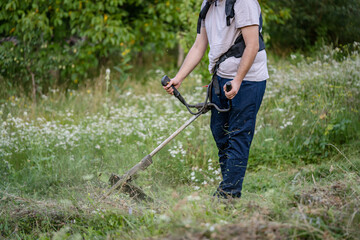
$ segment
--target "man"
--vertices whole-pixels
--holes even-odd
[[[202,18],[196,39],[177,74],[164,89],[171,95],[173,91],[171,87],[179,88],[182,82],[201,60],[209,44],[210,48],[209,57],[209,71],[212,72],[217,61],[234,43],[238,36],[242,35],[245,47],[241,58],[231,57],[220,63],[215,76],[220,86],[220,92],[216,94],[213,88],[211,101],[222,108],[228,108],[228,99],[232,99],[232,107],[230,111],[225,113],[220,113],[215,109],[211,109],[211,130],[219,151],[218,155],[223,179],[214,195],[223,198],[240,198],[249,154],[249,149],[254,135],[256,116],[261,104],[268,77],[266,50],[259,50],[259,34],[262,23],[260,6],[257,0],[237,0],[233,6],[234,16],[228,20],[228,15],[225,11],[227,0],[203,0],[202,9],[208,3],[208,10]],[[231,81],[232,91],[226,92],[224,86],[227,81]]]

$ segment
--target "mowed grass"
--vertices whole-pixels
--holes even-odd
[[[199,118],[153,158],[154,163],[134,181],[155,201],[150,203],[138,202],[117,191],[104,201],[98,199],[109,188],[108,181],[111,173],[123,174],[152,150],[191,117],[180,103],[161,89],[160,80],[164,73],[159,70],[149,73],[150,79],[144,86],[128,81],[120,87],[112,81],[110,91],[106,92],[104,76],[100,76],[93,86],[65,92],[55,88],[39,99],[36,108],[24,96],[15,96],[6,100],[0,107],[0,176],[3,180],[0,184],[0,229],[2,237],[18,239],[144,239],[230,239],[234,237],[246,239],[257,238],[280,239],[284,238],[305,239],[355,239],[359,236],[360,208],[359,172],[360,168],[359,150],[360,56],[356,52],[339,61],[335,61],[335,52],[326,48],[315,59],[304,59],[300,56],[293,56],[292,60],[270,61],[269,67],[271,77],[268,81],[266,92],[257,120],[256,134],[252,146],[247,174],[244,183],[243,198],[232,205],[215,202],[210,197],[221,179],[217,157],[217,151],[209,127],[209,113]],[[197,75],[192,75],[179,89],[189,103],[202,102],[205,96],[204,79]]]

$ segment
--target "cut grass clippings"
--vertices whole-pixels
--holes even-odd
[[[230,205],[214,201],[208,194],[215,186],[208,186],[198,193],[191,192],[184,185],[177,190],[166,189],[162,192],[154,193],[154,199],[159,199],[153,203],[140,203],[133,201],[121,193],[116,193],[101,203],[97,200],[102,190],[93,188],[87,190],[90,197],[74,199],[45,200],[41,201],[2,193],[2,197],[0,203],[2,207],[2,219],[6,219],[7,228],[12,229],[13,233],[6,232],[2,223],[2,236],[25,236],[29,234],[37,234],[45,239],[63,231],[64,236],[70,236],[78,234],[92,238],[96,236],[107,236],[115,239],[121,235],[125,239],[268,239],[301,238],[326,239],[339,238],[356,239],[359,233],[360,213],[360,190],[357,184],[360,180],[358,173],[350,171],[351,165],[347,163],[330,162],[329,164],[306,166],[296,169],[291,173],[284,171],[275,174],[265,170],[248,174],[244,188],[244,198]],[[259,178],[263,181],[274,181],[274,188],[257,191],[251,190],[253,185],[258,185]],[[328,167],[328,175],[324,177],[313,177],[322,174],[324,167]],[[359,159],[355,159],[354,164],[360,165]],[[92,229],[90,234],[88,228]]]

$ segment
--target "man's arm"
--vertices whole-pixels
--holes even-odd
[[[174,78],[172,79],[171,80],[167,86],[164,86],[164,88],[169,94],[173,94],[173,89],[171,88],[172,84],[176,89],[179,88],[182,82],[193,70],[198,64],[201,60],[205,53],[208,45],[208,41],[206,31],[204,27],[202,27],[199,35],[198,33],[195,41],[192,47],[188,53],[180,69]]]
[[[240,64],[235,77],[231,82],[232,84],[232,90],[228,92],[225,91],[225,95],[229,99],[233,99],[239,91],[241,84],[244,78],[251,67],[258,52],[259,48],[259,25],[251,25],[253,26],[248,26],[241,28],[242,33],[245,43],[245,49],[241,59]],[[225,90],[225,85],[223,89]]]

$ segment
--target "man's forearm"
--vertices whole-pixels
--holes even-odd
[[[251,67],[253,63],[259,49],[259,47],[257,46],[249,46],[245,48],[245,49],[242,57],[240,63],[237,73],[234,79],[234,80],[239,82],[241,84],[247,73]]]
[[[179,88],[182,82],[193,70],[198,64],[202,58],[208,46],[208,41],[205,28],[204,27],[199,35],[198,33],[195,41],[192,47],[186,57],[180,69],[176,75],[164,88],[169,94],[173,94],[173,88],[170,86],[174,86],[175,88]]]
[[[197,35],[196,39],[192,47],[186,57],[180,69],[175,78],[176,78],[182,82],[194,69],[198,64],[201,60],[205,53],[208,46],[208,41],[206,32],[205,28],[201,28],[201,33]]]
[[[245,43],[245,49],[243,54],[241,58],[237,73],[232,82],[232,90],[224,93],[228,99],[233,99],[237,94],[241,86],[241,84],[252,65],[259,49],[259,29],[257,25],[248,26],[241,29],[242,33]],[[225,90],[225,85],[224,88]]]
[[[201,60],[205,52],[204,50],[194,45],[190,50],[185,59],[179,71],[176,76],[176,78],[180,79],[181,81],[183,80],[191,73]]]
[[[247,73],[251,67],[258,52],[259,48],[259,27],[256,25],[251,25],[253,26],[248,26],[241,29],[242,33],[245,43],[246,46],[242,57],[240,63],[237,73],[237,74],[233,80],[237,81],[240,85]]]

